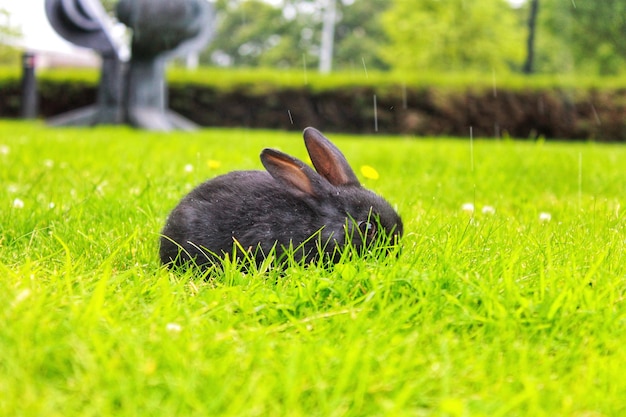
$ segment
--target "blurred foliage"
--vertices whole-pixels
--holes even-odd
[[[217,17],[215,38],[201,59],[205,63],[220,66],[264,66],[282,68],[315,68],[319,63],[320,35],[325,2],[306,0],[283,0],[279,3],[269,3],[259,0],[218,0],[215,4]],[[379,16],[389,3],[384,0],[336,0],[338,18],[335,30],[334,61],[333,69],[350,69],[362,66],[364,61],[371,68],[383,69],[388,67],[379,54],[381,44],[385,39],[385,34],[379,23]]]
[[[390,45],[384,50],[384,56],[389,65],[402,70],[413,71],[438,70],[452,72],[475,70],[488,72],[518,67],[523,58],[523,34],[519,20],[510,5],[504,0],[483,0],[479,2],[471,2],[463,0],[450,0],[445,2],[437,0],[395,0],[391,8],[384,14],[382,22],[391,41]]]
[[[352,70],[362,64],[375,69],[386,69],[390,67],[382,57],[381,51],[388,42],[388,37],[380,22],[381,15],[389,6],[389,0],[356,0],[349,6],[344,6],[341,10],[341,18],[337,24],[335,38],[336,42],[334,58],[336,68]]]
[[[101,0],[101,2],[106,11],[113,14],[117,3],[118,3],[118,0]]]
[[[15,65],[19,62],[20,56],[20,52],[14,47],[10,45],[12,40],[19,38],[20,34],[19,30],[11,25],[10,16],[6,10],[0,8],[0,65]]]
[[[334,70],[354,71],[364,66],[376,70],[469,72],[520,71],[526,55],[528,1],[515,8],[506,0],[485,0],[478,2],[463,0],[337,0],[337,22],[335,30]],[[314,68],[318,65],[321,28],[325,1],[303,0],[286,0],[267,2],[260,0],[218,0],[215,4],[217,12],[216,37],[202,57],[205,64],[230,67],[261,66],[280,68]],[[535,36],[536,55],[535,72],[556,74],[585,73],[608,75],[623,72],[626,56],[626,43],[622,42],[626,29],[626,3],[621,0],[608,0],[600,2],[578,2],[558,0],[540,0],[538,19]]]
[[[464,0],[393,0],[382,21],[388,37],[388,44],[384,45],[382,54],[392,68],[407,71],[446,71],[450,72],[520,70],[525,54],[528,29],[529,1],[522,3],[521,7],[515,8],[506,0],[484,0],[480,2],[472,2]],[[626,3],[621,0],[609,0],[598,2],[551,0],[539,0],[538,23],[535,34],[536,59],[535,68],[538,73],[618,75],[626,66],[626,44],[622,41],[626,33]]]
[[[390,71],[406,74],[428,72],[501,74],[520,71],[526,55],[528,30],[529,0],[515,7],[507,0],[446,0],[335,0],[337,10],[332,70],[361,75],[376,71]],[[319,64],[322,24],[327,0],[207,0],[213,4],[216,14],[214,38],[199,58],[204,65],[234,68],[249,67],[300,70],[317,68]],[[534,72],[543,74],[618,75],[626,72],[626,44],[623,40],[626,33],[626,4],[623,0],[583,1],[557,0],[540,0],[535,37]],[[19,59],[19,52],[7,46],[9,38],[18,35],[7,12],[0,9],[0,64],[15,65]],[[105,9],[114,17],[117,0],[101,0]]]
[[[217,2],[217,25],[216,34],[207,52],[203,57],[203,61],[220,66],[270,66],[285,67],[301,65],[302,61],[307,58],[312,61],[312,57],[307,57],[305,52],[300,52],[311,48],[313,39],[304,37],[298,34],[302,25],[296,17],[289,19],[285,17],[282,10],[264,2],[255,0],[242,2],[222,0]]]
[[[541,26],[539,37],[540,46],[539,51],[543,54],[542,59],[546,71],[572,71],[589,72],[605,75],[617,74],[626,67],[626,44],[624,40],[626,33],[626,2],[619,0],[605,0],[593,2],[587,2],[583,1],[575,2],[556,0],[541,0],[540,22]]]

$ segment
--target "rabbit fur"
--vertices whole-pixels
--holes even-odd
[[[246,257],[259,265],[273,249],[274,254],[279,260],[290,251],[296,261],[312,262],[323,255],[333,262],[337,261],[343,247],[348,243],[359,250],[365,248],[379,236],[388,236],[388,242],[396,243],[403,230],[401,218],[383,198],[362,187],[342,152],[316,129],[308,126],[303,133],[304,141],[315,170],[300,160],[273,149],[264,149],[259,157],[267,171],[234,171],[206,181],[190,192],[169,215],[160,240],[160,257],[163,264],[169,266],[185,266],[191,262],[201,268],[217,265],[227,256]]]

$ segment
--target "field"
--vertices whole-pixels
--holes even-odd
[[[626,254],[624,147],[582,143],[529,142],[329,135],[356,169],[364,184],[387,198],[402,214],[406,228],[400,257],[357,259],[330,268],[291,266],[284,275],[267,268],[244,272],[235,265],[226,265],[223,273],[205,280],[190,274],[174,274],[158,266],[158,234],[169,211],[190,188],[207,178],[236,169],[262,169],[257,156],[263,147],[275,147],[305,159],[301,135],[291,132],[207,129],[196,133],[156,134],[123,128],[51,129],[40,124],[2,121],[0,133],[0,416],[427,416],[618,416],[626,414]]]

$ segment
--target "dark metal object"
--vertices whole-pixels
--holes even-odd
[[[178,129],[191,130],[196,127],[194,123],[167,109],[168,99],[165,78],[165,66],[166,60],[177,55],[182,55],[202,48],[208,41],[212,32],[210,23],[213,14],[210,4],[205,0],[120,0],[116,10],[119,20],[133,30],[131,54],[126,83],[127,91],[125,106],[125,117],[132,125],[149,129],[164,130]]]
[[[102,57],[102,69],[96,104],[55,117],[50,122],[56,125],[83,125],[127,123],[137,127],[153,130],[196,129],[194,123],[169,110],[165,77],[165,63],[169,58],[203,48],[212,34],[211,21],[214,14],[211,5],[205,0],[121,0],[116,7],[119,20],[133,30],[130,61],[126,64],[121,61],[119,51],[106,28],[106,14],[98,0],[46,0],[46,11],[51,24],[59,34],[72,43],[96,50]]]
[[[35,74],[36,62],[36,58],[34,54],[26,51],[22,56],[22,72],[21,95],[21,114],[22,118],[32,119],[37,117],[38,109],[37,87]]]
[[[117,55],[117,51],[114,43],[109,34],[105,29],[103,19],[107,15],[100,2],[96,0],[46,0],[45,5],[47,17],[53,27],[62,37],[70,42],[79,46],[96,50],[101,54],[110,55],[108,54]]]
[[[98,0],[46,0],[45,5],[47,17],[54,29],[65,39],[79,46],[95,50],[100,54],[102,59],[101,72],[96,104],[68,112],[50,119],[49,124],[54,125],[79,125],[118,124],[123,123],[122,102],[123,63],[120,58],[118,49],[105,27],[106,12]]]

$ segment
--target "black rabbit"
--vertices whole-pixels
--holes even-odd
[[[342,152],[317,130],[308,126],[303,133],[305,144],[316,172],[304,162],[273,149],[264,149],[259,157],[267,171],[236,171],[215,178],[200,185],[189,193],[170,214],[161,236],[160,256],[162,263],[169,266],[184,265],[191,261],[202,268],[220,263],[225,256],[247,257],[259,265],[271,252],[280,260],[289,252],[296,261],[313,261],[322,256],[333,262],[338,260],[342,250],[348,243],[359,250],[382,238],[388,244],[395,244],[403,231],[401,218],[384,199],[361,186]]]

